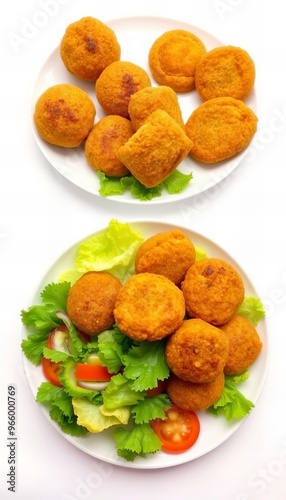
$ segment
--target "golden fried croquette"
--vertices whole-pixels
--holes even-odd
[[[108,66],[101,74],[95,85],[96,96],[100,105],[107,114],[119,115],[129,119],[128,107],[131,96],[141,89],[152,85],[149,76],[145,70],[139,66],[131,62],[125,61],[116,61]]]
[[[230,97],[218,97],[207,101],[195,109],[187,121],[185,127],[186,133],[193,143],[190,154],[194,159],[204,163],[216,163],[229,158],[246,148],[257,130],[257,118],[254,112],[241,101]]]
[[[57,84],[47,89],[38,99],[35,106],[34,115],[34,122],[39,135],[47,142],[53,145],[72,148],[79,146],[89,133],[94,123],[96,110],[93,102],[85,91],[75,86],[67,84]]]
[[[196,89],[203,101],[217,97],[222,97],[229,96],[244,101],[250,93],[253,88],[255,80],[255,66],[253,61],[249,54],[240,47],[228,46],[223,46],[212,49],[206,54],[201,59],[197,66],[196,70],[195,81]]]
[[[195,75],[197,65],[201,58],[206,52],[205,44],[195,35],[189,31],[177,29],[179,30],[171,30],[164,33],[155,40],[149,51],[149,66],[154,79],[158,84],[170,86],[175,92],[187,92],[195,88]]]
[[[67,70],[74,75],[79,78],[86,81],[95,82],[104,69],[110,64],[120,59],[121,49],[114,32],[107,25],[95,18],[88,16],[80,19],[67,27],[60,44],[60,56]]]
[[[184,130],[184,123],[177,95],[174,90],[167,86],[158,86],[156,87],[147,87],[140,90],[131,96],[128,109],[129,114],[133,127],[135,131],[141,126],[152,112],[158,109],[165,110]]]
[[[167,178],[183,160],[192,146],[192,143],[180,126],[166,111],[160,110],[156,110],[147,118],[145,122],[133,135],[118,151],[118,157],[129,170],[135,178],[148,188],[157,186]]]
[[[191,241],[181,230],[175,229],[176,230],[158,233],[152,236],[143,242],[138,249],[135,258],[135,269],[137,273],[148,272],[164,275],[178,286],[180,286],[189,267],[194,264],[196,256],[194,244]]]
[[[215,403],[221,396],[224,389],[224,383],[225,379],[223,371],[213,381],[205,383],[195,383],[183,380],[172,373],[167,381],[167,387],[166,391],[173,404],[186,411],[198,411],[205,410]]]
[[[237,315],[235,315],[230,321],[220,327],[221,330],[224,331],[228,338],[229,344],[229,353],[224,370],[225,374],[233,375],[238,374],[244,371],[252,365],[259,355],[263,345],[258,333],[251,321],[244,317]]]
[[[166,361],[170,369],[175,375],[183,380],[195,383],[209,383],[216,379],[223,371],[228,356],[229,348],[227,336],[222,330],[200,319],[186,319],[182,324],[166,341],[165,355]]]
[[[241,277],[237,270],[227,262],[221,259],[215,258],[206,258],[195,262],[188,270],[181,287],[185,300],[187,313],[192,317],[197,317],[209,323],[217,326],[228,322],[236,312],[237,308],[241,305],[245,295],[244,285]]]
[[[107,176],[114,177],[124,176],[130,172],[117,157],[117,150],[132,136],[134,132],[131,121],[118,115],[108,115],[98,121],[94,126],[89,134],[85,143],[85,153],[88,163],[94,170],[104,172]]]
[[[114,316],[113,311],[116,298],[122,286],[118,279],[107,272],[101,272],[91,271],[86,273],[77,281],[70,288],[67,299],[67,313],[70,319],[75,326],[82,331],[90,335],[96,335],[103,331],[112,327],[114,323]]]
[[[169,279],[163,276],[150,273],[142,273],[131,276],[123,286],[117,297],[114,312],[115,321],[121,331],[133,339],[140,341],[146,340],[151,341],[157,341],[169,335],[177,328],[181,325],[185,314],[185,305],[183,295],[180,289],[173,284]]]

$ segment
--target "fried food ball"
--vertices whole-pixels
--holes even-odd
[[[47,89],[38,99],[35,106],[34,117],[34,122],[39,135],[47,142],[54,145],[64,147],[78,147],[81,143],[88,135],[94,123],[96,110],[93,102],[85,91],[75,86],[67,84],[57,84]]]
[[[229,96],[244,101],[253,89],[255,80],[255,66],[253,61],[249,54],[240,47],[230,46],[223,46],[212,49],[206,54],[201,59],[197,66],[196,70],[195,81],[196,89],[203,101],[217,97]]]
[[[209,323],[217,326],[226,323],[232,318],[243,301],[245,292],[242,278],[236,269],[226,261],[216,258],[206,258],[195,262],[195,264],[188,269],[181,287],[185,300],[187,313],[192,317],[198,317]]]
[[[119,115],[129,119],[128,107],[131,96],[143,88],[151,86],[151,82],[149,76],[145,70],[139,66],[131,62],[125,61],[116,61],[105,68],[105,69],[97,80],[95,86],[96,96],[100,105],[107,114]]]
[[[131,338],[140,341],[146,340],[151,341],[157,341],[171,334],[174,330],[180,326],[185,315],[185,305],[183,295],[180,289],[173,284],[169,279],[163,276],[150,273],[142,273],[131,276],[123,286],[117,297],[114,312],[115,321],[121,331]]]
[[[123,286],[116,277],[107,272],[101,272],[91,271],[86,273],[77,281],[70,288],[67,299],[67,313],[70,319],[75,326],[82,331],[90,335],[96,335],[103,331],[112,327],[114,323],[114,317],[113,310],[117,296]]]
[[[227,335],[229,343],[229,354],[224,370],[225,374],[232,375],[238,374],[244,371],[251,366],[258,357],[263,346],[262,342],[256,329],[249,319],[238,315],[235,315],[230,321],[220,327],[221,330]]]
[[[149,67],[156,82],[160,84],[170,86],[175,92],[187,92],[195,88],[195,76],[197,64],[206,52],[205,46],[199,38],[191,32],[184,30],[171,30],[164,33],[156,39],[149,51]]]
[[[226,334],[218,328],[200,319],[186,319],[182,324],[166,341],[165,355],[166,361],[170,369],[175,375],[183,380],[195,383],[208,383],[214,381],[223,371],[227,360],[229,349],[228,340]]]
[[[224,383],[225,379],[223,371],[213,381],[206,383],[195,383],[183,380],[172,373],[171,374],[167,382],[167,387],[166,391],[173,404],[186,411],[200,411],[205,410],[214,404],[221,396],[224,389]]]
[[[120,59],[121,49],[116,36],[113,30],[99,20],[90,16],[82,18],[68,26],[62,39],[60,45],[60,56],[67,70],[74,75],[79,78],[86,81],[95,82],[104,69],[110,64]]]
[[[131,96],[129,104],[128,111],[133,127],[135,131],[142,125],[151,113],[159,109],[165,110],[184,130],[184,123],[176,92],[171,87],[165,86],[159,86],[157,87],[147,87],[140,90]]]
[[[148,272],[164,275],[179,287],[189,267],[194,264],[196,256],[194,245],[188,237],[180,230],[169,231],[158,233],[145,240],[138,249],[135,258],[135,269],[137,273]]]
[[[218,97],[207,101],[195,109],[187,121],[185,127],[186,133],[192,141],[193,145],[190,151],[190,155],[195,159],[204,163],[216,163],[229,158],[246,148],[257,130],[257,118],[254,112],[241,101],[230,97]]]
[[[87,138],[84,151],[89,164],[94,170],[104,172],[107,176],[114,177],[124,176],[130,172],[117,157],[117,150],[132,136],[134,132],[131,121],[118,115],[109,115],[99,120],[93,127]]]
[[[118,151],[118,157],[131,173],[137,179],[146,187],[155,187],[166,179],[182,161],[188,153],[192,145],[192,143],[180,126],[166,111],[160,110],[156,110],[148,117],[145,122],[133,135]]]

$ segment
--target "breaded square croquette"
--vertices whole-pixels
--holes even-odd
[[[192,145],[192,143],[180,126],[166,111],[160,110],[156,110],[148,117],[145,122],[133,135],[118,151],[118,157],[131,173],[138,180],[145,186],[149,188],[156,186],[165,180],[175,169],[187,155]]]
[[[177,29],[179,30],[171,30],[164,33],[155,40],[149,51],[149,67],[156,82],[160,84],[170,86],[175,92],[187,92],[195,88],[195,75],[197,65],[201,58],[206,52],[205,44],[195,35],[189,31]]]
[[[256,329],[249,319],[238,315],[235,315],[230,321],[220,327],[221,330],[227,335],[229,343],[229,354],[224,370],[225,374],[233,375],[241,373],[250,367],[258,357],[263,346],[262,342]]]
[[[185,127],[186,133],[193,143],[190,154],[194,159],[204,163],[216,163],[229,158],[246,148],[257,130],[257,118],[254,112],[240,100],[229,97],[218,97],[207,101],[195,109],[187,121]]]
[[[77,281],[70,288],[67,299],[67,313],[70,319],[75,326],[82,331],[90,335],[96,335],[107,329],[111,328],[114,323],[114,317],[113,310],[117,296],[122,287],[120,281],[108,272],[98,272],[92,271],[86,273]]]
[[[216,327],[200,319],[189,319],[183,321],[182,325],[169,337],[166,342],[165,355],[166,361],[171,371],[178,377],[183,380],[195,383],[208,383],[214,381],[223,371],[227,360],[229,349],[228,340],[226,334]]]
[[[150,273],[141,273],[133,276],[127,280],[117,297],[114,312],[115,321],[120,330],[129,337],[135,340],[141,341],[145,340],[152,341],[160,340],[169,335],[177,328],[181,325],[185,315],[185,305],[183,295],[180,289],[173,284],[169,279],[163,276]]]
[[[232,97],[244,101],[253,89],[255,80],[255,66],[253,61],[249,54],[240,47],[230,46],[223,46],[212,49],[202,58],[197,66],[195,80],[196,89],[203,101],[217,97]]]
[[[131,96],[128,109],[129,114],[134,130],[136,131],[154,111],[160,109],[166,111],[184,130],[184,123],[177,95],[174,90],[167,86],[159,86],[155,87],[147,87],[140,90]]]
[[[78,147],[87,136],[93,126],[96,113],[95,105],[86,92],[75,86],[68,84],[57,84],[49,88],[41,94],[36,103],[34,113],[34,122],[39,135],[47,142],[54,145],[64,147]]]
[[[213,381],[206,383],[195,383],[183,380],[172,373],[167,381],[167,387],[166,391],[173,404],[174,404],[186,411],[200,411],[208,409],[211,406],[221,397],[224,387],[225,377],[222,371]]]
[[[79,78],[86,81],[95,82],[104,69],[110,64],[120,59],[121,49],[114,32],[107,25],[95,18],[89,16],[82,18],[68,26],[62,39],[60,45],[60,56],[67,70],[74,75]]]
[[[89,164],[94,170],[104,172],[107,176],[114,177],[124,176],[130,172],[117,157],[117,150],[132,136],[134,132],[131,121],[118,115],[109,115],[99,120],[93,127],[87,138],[84,151]]]
[[[187,313],[192,317],[197,317],[209,323],[217,326],[226,323],[232,318],[243,301],[245,293],[244,286],[241,276],[235,268],[227,262],[221,259],[215,258],[206,258],[195,262],[188,270],[181,287],[185,300]]]
[[[176,230],[158,233],[152,236],[143,242],[138,249],[135,258],[135,269],[137,273],[148,272],[164,275],[178,286],[180,286],[189,267],[194,264],[196,257],[195,247],[189,238],[180,230]]]
[[[119,115],[129,119],[128,107],[131,96],[141,89],[152,85],[149,76],[145,70],[139,66],[131,62],[125,61],[116,61],[105,68],[96,82],[95,87],[96,96],[100,105],[107,114]]]

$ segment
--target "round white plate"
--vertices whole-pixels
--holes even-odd
[[[35,128],[33,117],[35,105],[38,98],[48,87],[60,83],[69,83],[80,87],[87,92],[94,102],[97,110],[96,121],[105,115],[96,99],[94,84],[85,82],[69,74],[61,60],[58,47],[53,51],[44,64],[37,78],[33,93],[32,104],[32,125],[37,144],[46,158],[58,172],[75,185],[92,194],[99,196],[99,180],[97,175],[87,163],[82,145],[78,148],[62,148],[53,146],[42,140]],[[153,42],[165,31],[175,29],[183,29],[191,31],[201,39],[208,50],[224,44],[210,34],[194,26],[182,22],[169,19],[149,17],[133,17],[110,21],[106,23],[115,32],[121,47],[121,60],[131,61],[145,69],[148,73],[154,86],[157,85],[151,75],[148,64],[148,52]],[[205,191],[220,182],[236,168],[243,158],[244,151],[230,159],[212,166],[197,162],[188,156],[183,161],[179,167],[180,171],[186,174],[193,173],[193,178],[185,190],[177,195],[170,195],[164,191],[160,197],[149,200],[147,204],[158,204],[181,200],[192,197]],[[202,103],[197,93],[193,91],[185,94],[178,94],[179,102],[185,123],[194,110]],[[111,196],[107,199],[125,203],[139,204],[143,201],[132,198],[129,191],[121,195]],[[253,91],[247,101],[247,105],[255,111],[255,92]]]
[[[201,425],[200,435],[194,446],[184,453],[174,455],[161,452],[142,458],[136,458],[134,462],[128,462],[118,457],[115,447],[115,443],[112,437],[112,430],[108,430],[98,434],[92,434],[79,438],[70,436],[62,432],[56,423],[51,420],[45,407],[41,406],[42,411],[49,421],[58,431],[62,437],[84,452],[100,460],[116,465],[130,468],[145,469],[154,469],[165,468],[189,462],[210,452],[224,442],[237,431],[246,419],[232,422],[227,422],[224,417],[216,417],[205,412],[198,412]],[[268,340],[265,320],[259,322],[257,329],[263,343],[263,348],[259,357],[250,369],[249,379],[241,384],[239,388],[243,394],[255,404],[261,393],[266,379],[268,362]],[[235,260],[214,242],[201,235],[181,226],[177,226],[185,232],[196,246],[203,248],[209,257],[216,257],[224,259],[234,266],[241,275],[245,285],[246,295],[259,296],[250,280]],[[51,267],[41,281],[30,304],[40,304],[40,293],[46,284],[57,281],[63,271],[73,268],[77,247],[82,242],[78,242],[63,254]],[[175,226],[164,222],[147,220],[149,221],[131,221],[130,225],[135,229],[141,231],[144,236],[148,237],[162,231],[171,231]],[[26,375],[33,394],[35,397],[39,386],[44,380],[41,368],[33,365],[24,356],[24,363]],[[28,333],[25,327],[22,335],[25,339]]]

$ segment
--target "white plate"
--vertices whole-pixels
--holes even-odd
[[[118,457],[115,448],[115,443],[111,435],[113,431],[109,430],[99,434],[90,434],[80,438],[72,437],[62,432],[56,423],[51,420],[45,406],[40,407],[50,423],[56,428],[62,437],[84,452],[100,460],[116,465],[130,468],[145,469],[154,469],[165,468],[185,463],[202,456],[213,450],[233,435],[240,427],[245,422],[246,418],[242,420],[233,422],[227,422],[224,417],[216,417],[204,412],[198,412],[201,425],[201,432],[198,440],[192,448],[184,453],[174,455],[159,452],[144,459],[139,457],[132,463]],[[256,404],[261,393],[266,379],[268,362],[268,340],[265,320],[259,322],[257,329],[263,343],[263,348],[259,357],[250,369],[250,378],[241,384],[240,388],[243,394],[255,404]],[[181,226],[175,226],[182,229],[190,238],[194,244],[204,249],[209,257],[217,257],[226,260],[238,270],[244,282],[246,294],[259,296],[250,280],[234,259],[215,243],[201,235]],[[52,266],[43,278],[36,291],[31,304],[40,303],[40,293],[46,284],[58,280],[59,275],[64,271],[73,268],[77,248],[80,241],[63,254]],[[131,221],[130,225],[135,229],[141,231],[143,235],[147,237],[162,231],[169,231],[175,227],[165,222],[149,221]],[[44,380],[41,368],[33,366],[24,356],[24,364],[28,382],[35,397],[38,387]],[[23,328],[23,338],[27,336],[27,330]]]
[[[97,110],[96,121],[105,115],[98,103],[95,95],[94,84],[81,81],[67,72],[60,57],[59,48],[56,48],[45,62],[37,78],[33,93],[32,106],[32,124],[37,144],[46,158],[58,172],[75,185],[88,192],[98,196],[99,184],[98,176],[87,163],[84,153],[83,146],[75,149],[70,148],[66,149],[51,145],[42,140],[35,128],[33,117],[36,100],[50,86],[60,83],[69,83],[80,87],[87,92],[94,102]],[[210,34],[194,26],[178,21],[163,18],[145,17],[135,17],[110,21],[106,23],[115,32],[121,47],[121,60],[127,60],[139,65],[147,71],[154,86],[158,84],[152,79],[148,65],[148,52],[153,42],[165,31],[175,29],[183,29],[191,31],[201,39],[208,50],[224,44]],[[201,193],[219,183],[235,169],[243,158],[244,151],[231,159],[212,166],[206,166],[188,157],[184,159],[178,169],[184,173],[193,173],[193,178],[185,190],[179,194],[169,195],[166,191],[162,195],[147,202],[149,204],[158,204],[186,199]],[[180,105],[185,123],[193,111],[202,102],[195,91],[194,91],[186,94],[178,94]],[[132,198],[128,191],[122,195],[111,196],[107,198],[119,202],[138,204],[143,203],[139,200]],[[256,106],[255,99],[255,92],[253,90],[246,104],[254,110]]]

